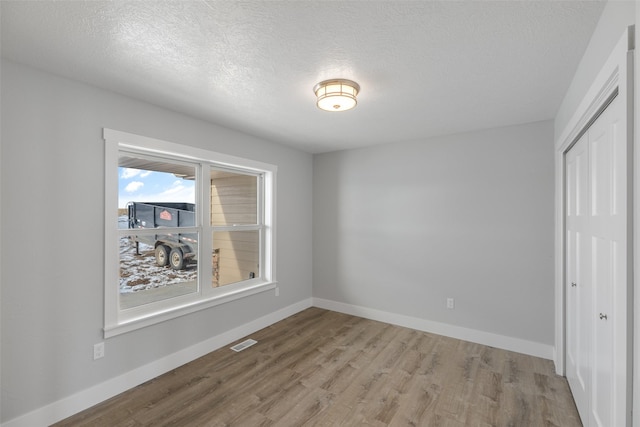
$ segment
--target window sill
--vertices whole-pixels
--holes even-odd
[[[247,297],[253,295],[275,289],[277,284],[276,282],[263,282],[255,284],[248,284],[242,287],[233,289],[225,289],[226,292],[221,292],[217,294],[201,298],[166,310],[154,312],[140,317],[122,319],[118,324],[110,325],[106,325],[104,329],[104,339],[109,338],[136,330],[199,311]]]

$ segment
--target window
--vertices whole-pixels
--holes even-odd
[[[275,166],[131,134],[105,129],[105,275],[105,338],[219,304],[275,288],[273,243],[274,239],[274,210]]]

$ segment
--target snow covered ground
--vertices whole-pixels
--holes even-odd
[[[128,293],[193,281],[197,280],[197,264],[189,264],[185,270],[174,270],[169,267],[160,267],[156,264],[154,248],[151,246],[143,243],[139,243],[140,255],[136,255],[135,243],[127,237],[121,237],[119,242],[120,262],[120,281],[119,288],[121,294]]]

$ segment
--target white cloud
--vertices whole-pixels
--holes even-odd
[[[143,183],[139,181],[132,181],[132,182],[128,184],[125,188],[125,191],[129,193],[131,193],[135,192],[145,185]]]
[[[124,168],[122,172],[121,178],[124,179],[128,179],[136,176],[140,174],[142,171],[138,169],[128,168]]]
[[[162,201],[174,201],[194,203],[195,199],[195,190],[194,186],[185,186],[182,181],[178,180],[179,181],[175,181],[171,187],[163,191],[155,196],[157,200]]]
[[[153,172],[151,171],[143,171],[140,175],[141,178],[144,178],[148,176]]]

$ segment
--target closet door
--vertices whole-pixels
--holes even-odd
[[[590,176],[590,223],[591,251],[590,264],[594,303],[593,322],[593,366],[590,426],[624,426],[627,394],[626,366],[627,356],[627,319],[628,283],[627,260],[627,146],[624,126],[625,120],[624,105],[616,97],[589,130]]]
[[[628,388],[627,370],[628,350],[627,331],[628,325],[627,304],[629,294],[627,223],[628,214],[627,149],[624,105],[617,96],[566,155],[566,305],[566,355],[567,377],[584,425],[592,427],[625,426],[626,422]]]
[[[566,181],[567,185],[566,226],[567,251],[566,256],[566,329],[567,344],[566,349],[566,375],[580,414],[588,414],[590,410],[591,374],[591,350],[592,344],[591,335],[593,319],[592,296],[589,263],[590,248],[589,223],[590,202],[589,197],[589,154],[586,133],[571,149],[566,155]]]

